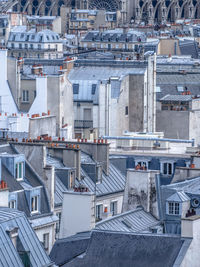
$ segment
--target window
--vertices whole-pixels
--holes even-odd
[[[30,44],[30,48],[33,49],[33,44]]]
[[[19,49],[22,49],[22,45],[23,44],[19,43]]]
[[[126,106],[125,109],[125,115],[128,115],[128,106]]]
[[[11,43],[11,48],[14,48],[15,47],[14,43]]]
[[[184,91],[184,87],[182,86],[177,86],[177,91],[179,92],[183,92]]]
[[[173,171],[173,163],[169,163],[165,162],[166,163],[163,163],[162,169],[162,173],[165,175],[172,175]]]
[[[24,163],[22,162],[18,163],[16,163],[15,168],[15,173],[16,179],[23,179],[23,167]]]
[[[161,92],[160,86],[156,86],[156,92]]]
[[[45,250],[48,251],[49,249],[49,233],[45,233],[44,235],[43,233],[43,245]]]
[[[48,49],[50,50],[50,45],[48,45]]]
[[[179,215],[180,213],[180,206],[178,202],[168,202],[168,214],[171,215]]]
[[[56,213],[56,215],[59,219],[56,223],[56,229],[55,230],[56,234],[58,234],[60,230],[61,216],[61,212],[57,212],[59,213]]]
[[[16,209],[16,200],[13,200],[9,201],[9,208],[14,209]]]
[[[92,92],[91,90],[92,95],[95,95],[96,89],[96,84],[92,84]]]
[[[96,205],[96,220],[99,221],[97,220],[102,220],[103,206],[101,203],[100,205]]]
[[[101,181],[102,183],[102,166],[98,166],[97,168],[96,166],[96,181],[100,183]]]
[[[36,98],[36,90],[34,90],[34,98]]]
[[[110,208],[110,212],[112,213],[112,217],[113,216],[117,214],[117,201],[113,201],[112,203],[111,201]]]
[[[139,166],[146,169],[148,169],[148,162],[146,161],[136,161],[135,164],[135,166],[141,165]]]
[[[25,44],[25,49],[29,48],[28,47],[28,44]]]
[[[41,47],[41,44],[38,44],[38,48],[40,51]]]
[[[73,94],[78,94],[79,92],[79,84],[73,84]]]
[[[27,90],[23,90],[22,95],[22,101],[24,102],[28,102],[29,100],[29,91]]]
[[[35,196],[31,198],[31,212],[38,212],[38,202],[39,196]]]
[[[75,173],[71,172],[69,174],[69,189],[72,189],[74,186],[74,174]]]

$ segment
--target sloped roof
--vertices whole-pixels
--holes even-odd
[[[161,267],[172,267],[176,260],[183,245],[185,241],[179,236],[160,235],[140,234],[135,234],[129,233],[125,234],[106,231],[93,231],[91,237],[89,244],[86,251],[84,255],[71,260],[72,261],[62,266],[69,267],[73,267],[94,266],[98,267],[103,266],[108,267],[119,267],[123,266],[130,267],[134,266],[138,267],[142,266],[143,267]],[[185,251],[186,254],[188,246]]]
[[[148,229],[159,224],[159,221],[149,213],[143,210],[143,208],[138,208],[134,210],[133,210],[114,216],[96,224],[95,229],[102,230],[116,231],[135,232],[141,232],[145,231],[146,232],[150,230]]]
[[[190,95],[169,95],[169,94],[165,96],[160,99],[160,101],[175,101],[188,102],[192,100],[192,96]]]
[[[182,191],[179,191],[175,193],[168,198],[167,197],[167,201],[178,202],[183,202],[188,201],[190,200],[189,196]]]
[[[31,265],[36,267],[47,266],[52,266],[52,263],[32,228],[29,223],[23,212],[20,212],[14,209],[4,208],[0,208],[0,248],[1,246],[0,253],[0,265],[5,267],[16,266],[24,266],[17,251],[14,246],[9,236],[6,232],[15,228],[18,228],[18,235],[21,242],[25,250],[30,252],[30,259]]]
[[[76,257],[85,252],[87,248],[89,242],[90,236],[90,232],[86,232],[84,233],[80,233],[70,237],[61,239],[58,239],[55,243],[51,251],[50,256],[51,260],[55,262],[58,265],[62,265],[70,261],[71,259]]]
[[[109,175],[106,175],[103,171],[102,177],[102,181],[101,183],[97,183],[95,189],[95,184],[92,180],[82,168],[81,169],[81,174],[82,178],[81,183],[90,189],[88,190],[94,193],[96,189],[96,195],[99,196],[110,194],[114,193],[123,192],[125,187],[125,182],[126,178],[111,162],[109,165]],[[76,183],[77,187],[79,185],[79,181],[77,180],[76,179]]]

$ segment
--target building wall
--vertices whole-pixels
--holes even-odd
[[[130,84],[130,76],[127,75],[127,76],[122,79],[120,91],[121,93],[118,100],[116,98],[117,102],[116,105],[113,106],[113,112],[116,107],[115,115],[116,114],[115,120],[113,123],[115,122],[115,134],[111,134],[114,135],[123,135],[123,133],[125,130],[129,131],[129,123],[131,111],[130,100],[129,98],[131,82]],[[127,106],[128,108],[128,115],[125,114],[125,110]]]
[[[51,225],[43,226],[43,227],[35,229],[34,230],[37,236],[41,243],[42,242],[43,244],[43,235],[47,233],[49,233],[49,248],[47,252],[47,254],[49,254],[52,248],[55,241],[55,224],[53,224]]]
[[[198,249],[200,245],[200,237],[199,233],[200,225],[200,220],[199,218],[193,219],[195,220],[188,218],[182,221],[182,227],[181,225],[182,232],[181,236],[184,238],[192,238],[191,243],[189,247],[186,252],[182,262],[180,265],[180,267],[186,267],[188,266],[197,267],[199,266],[200,258],[199,249]]]
[[[108,209],[108,212],[103,214],[103,219],[104,219],[108,218],[112,216],[110,208],[112,202],[117,201],[117,214],[123,213],[122,212],[123,197],[123,193],[120,193],[116,194],[111,194],[106,196],[98,197],[96,199],[96,205],[100,205],[103,204],[103,212],[105,207],[109,208]]]
[[[160,55],[181,55],[180,49],[179,46],[179,40],[175,39],[160,39],[159,41],[157,54]]]
[[[189,133],[189,126],[191,121],[190,119],[190,115],[188,111],[180,111],[162,110],[157,110],[156,131],[160,132],[164,132],[164,136],[167,138],[187,139],[189,139],[190,138]]]
[[[155,177],[158,172],[156,171],[151,170],[147,171],[142,171],[140,170],[138,171],[134,169],[129,169],[127,172],[127,177],[124,194],[123,208],[123,212],[128,210],[135,209],[138,205],[142,205],[147,212],[151,212],[154,216],[158,217],[158,209],[156,195],[156,186]]]
[[[144,124],[143,120],[144,112],[144,76],[142,75],[129,75],[129,123],[129,131],[138,132],[143,132],[143,128]]]
[[[43,117],[34,118],[30,118],[29,121],[29,138],[34,139],[35,139],[39,136],[44,135],[52,136],[56,136],[56,117],[54,116],[41,116]]]
[[[189,115],[189,139],[195,139],[195,145],[198,145],[200,142],[200,134],[199,136],[200,130],[200,100],[198,99],[193,99],[191,104],[192,106],[192,110]]]
[[[89,231],[94,227],[95,223],[95,215],[94,199],[94,195],[90,193],[79,193],[69,192],[69,191],[63,194],[64,198],[63,199],[63,205],[62,209],[61,222],[60,233],[59,238],[62,238],[70,236],[83,231]]]

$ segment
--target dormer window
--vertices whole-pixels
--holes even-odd
[[[171,215],[179,215],[180,213],[180,203],[176,202],[168,202],[168,214]]]
[[[74,172],[70,172],[69,175],[69,189],[72,189],[74,186]]]
[[[97,179],[97,183],[101,183],[102,181],[102,166],[98,166],[96,170],[96,174],[97,178],[95,179]]]
[[[19,180],[23,179],[23,167],[24,163],[22,162],[18,162],[20,163],[16,163],[15,168],[15,175],[16,179],[20,179]]]
[[[16,209],[16,200],[13,200],[9,201],[9,208],[14,209]]]
[[[39,196],[37,195],[38,196],[31,197],[31,213],[35,213],[39,211],[39,204],[38,206],[39,202]]]

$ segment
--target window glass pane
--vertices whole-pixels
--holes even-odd
[[[170,162],[168,165],[168,174],[170,174],[171,176],[172,172],[172,164]]]
[[[38,209],[38,197],[36,195],[35,200],[35,211],[39,210]]]
[[[34,198],[31,198],[31,211],[34,211]]]
[[[175,203],[175,214],[178,215],[179,215],[179,203]]]
[[[22,178],[22,163],[20,163],[18,164],[19,170],[19,174],[18,178]]]
[[[163,172],[165,174],[167,174],[167,163],[164,163],[164,167]]]
[[[170,202],[168,203],[169,213],[169,214],[173,214],[174,203]]]

